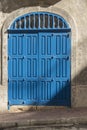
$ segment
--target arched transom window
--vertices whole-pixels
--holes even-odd
[[[54,13],[42,12],[35,12],[27,14],[26,14],[17,18],[12,24],[10,28],[10,30],[33,30],[37,29],[35,30],[40,29],[38,30],[43,29],[43,30],[46,29],[44,30],[49,29],[47,30],[52,29],[68,29],[69,27],[69,26],[63,18],[59,15],[53,14]]]

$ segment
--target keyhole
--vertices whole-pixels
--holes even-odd
[[[53,78],[51,81],[53,82]]]
[[[25,57],[21,58],[24,59],[24,58]]]
[[[23,81],[24,83],[24,78]]]

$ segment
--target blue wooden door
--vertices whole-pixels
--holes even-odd
[[[70,37],[68,33],[39,33],[39,81],[40,87],[39,91],[40,93],[39,104],[42,105],[60,105],[65,106],[70,105]]]
[[[21,104],[28,105],[26,104],[33,105],[44,105],[53,106],[53,105],[60,106],[58,105],[66,106],[70,105],[70,37],[69,33],[63,33],[53,32],[55,33],[49,32],[37,32],[39,33],[21,34],[9,34],[8,45],[8,95],[9,105]]]
[[[38,82],[38,41],[37,34],[27,34],[29,35],[21,34],[9,34],[8,45],[8,93],[9,105],[20,104],[36,104],[37,100],[37,96],[38,92],[37,88]]]
[[[24,60],[25,51],[24,46],[24,41],[23,34],[17,35],[19,34],[9,34],[8,45],[8,94],[9,104],[22,104],[25,99],[24,90],[24,88],[25,90],[24,85],[25,87],[24,82],[25,69]]]

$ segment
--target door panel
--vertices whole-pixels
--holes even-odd
[[[25,89],[26,93],[26,97],[25,101],[26,99],[26,104],[29,104],[36,105],[38,101],[38,35],[36,34],[26,34],[25,37],[26,51],[27,49],[25,56],[26,57],[25,60],[26,68],[25,66],[26,72],[25,76],[26,78],[26,91]]]
[[[36,102],[37,98],[37,94],[38,74],[38,43],[37,34],[20,35],[16,34],[12,34],[9,36],[8,53],[9,56],[8,61],[8,78],[9,76],[8,83],[8,92],[9,90],[8,96],[9,100],[9,104],[28,104],[26,103],[34,104]]]
[[[53,65],[52,56],[53,52],[52,51],[52,39],[53,41],[51,34],[52,33],[39,33],[39,75],[40,79],[39,81],[40,87],[39,91],[40,93],[39,104],[42,105],[47,105],[47,104],[51,99],[53,94],[54,96],[55,92],[55,86],[53,89],[53,84],[54,84],[52,80],[53,76],[52,78],[52,73],[54,73],[52,69]],[[54,91],[53,93],[51,92]]]
[[[68,34],[64,33],[65,34],[51,33],[39,33],[39,65],[40,69],[39,73],[40,81],[40,105],[65,105],[69,104],[70,97],[68,93],[70,93],[70,57],[69,59],[70,53],[70,46]]]

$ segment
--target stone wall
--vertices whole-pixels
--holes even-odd
[[[69,24],[72,30],[72,39],[71,66],[71,82],[72,92],[71,101],[72,107],[82,107],[87,106],[87,55],[86,57],[87,51],[87,25],[86,27],[87,21],[87,0],[52,0],[54,1],[48,0],[26,0],[19,1],[21,0],[0,0],[0,53],[1,51],[0,56],[0,81],[1,85],[0,86],[0,103],[2,107],[1,109],[1,111],[4,106],[4,109],[7,109],[7,101],[8,103],[7,95],[8,91],[7,93],[7,29],[15,18],[21,15],[29,12],[38,11],[46,11],[55,13],[60,15],[66,19],[66,20]]]

